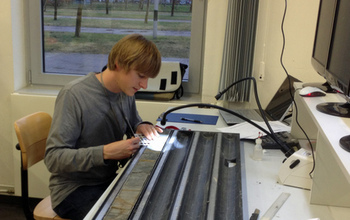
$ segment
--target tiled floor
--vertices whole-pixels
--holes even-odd
[[[12,196],[0,195],[0,219],[3,220],[26,220],[24,213],[22,209],[21,200],[21,198],[19,197]]]
[[[24,214],[23,213],[21,206],[22,205],[16,205],[4,203],[1,202],[0,205],[0,219],[13,220],[24,220],[26,219]]]

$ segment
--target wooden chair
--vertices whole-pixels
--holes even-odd
[[[22,200],[23,209],[27,219],[45,220],[52,219],[62,219],[56,214],[52,208],[51,204],[51,200],[50,196],[46,197],[38,203],[33,212],[29,206],[28,183],[28,168],[40,161],[44,159],[45,152],[46,146],[46,141],[50,128],[52,119],[50,115],[46,113],[42,112],[36,112],[36,113],[26,116],[14,122],[14,126],[18,141],[16,148],[21,151],[21,178]]]

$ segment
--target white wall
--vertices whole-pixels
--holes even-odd
[[[223,51],[223,44],[225,36],[225,22],[227,14],[227,8],[228,2],[227,0],[213,1],[208,0],[206,27],[205,46],[203,74],[202,97],[202,102],[207,103],[212,103],[216,101],[214,97],[218,93],[218,89],[220,78],[221,67],[221,63]]]
[[[28,46],[24,43],[27,36],[24,22],[21,18],[23,5],[27,0],[3,0],[0,9],[0,29],[5,31],[1,34],[0,47],[0,64],[2,68],[0,84],[0,104],[1,108],[0,115],[1,122],[0,127],[0,190],[2,185],[16,186],[16,195],[20,195],[19,168],[20,161],[19,152],[14,149],[16,139],[13,129],[14,120],[33,112],[41,110],[53,114],[55,96],[45,95],[23,95],[14,93],[15,88],[19,88],[25,83],[26,61],[25,51]],[[259,95],[263,108],[268,103],[285,77],[283,70],[279,62],[282,42],[280,27],[284,5],[284,0],[260,0],[259,15],[255,56],[254,74],[257,74],[258,64],[262,61],[266,63],[265,74],[265,82],[258,81]],[[310,59],[318,4],[318,0],[294,0],[289,2],[285,26],[286,39],[285,64],[290,74],[299,79],[306,82],[323,81],[312,68],[310,63]],[[208,17],[206,21],[205,49],[202,85],[202,102],[212,103],[217,92],[219,83],[227,4],[228,0],[208,0]],[[155,103],[140,101],[138,105],[141,116],[146,120],[154,121],[157,116],[168,107],[182,104],[178,102]],[[39,164],[37,170],[43,170],[43,174],[34,173],[32,179],[37,185],[37,189],[30,189],[31,195],[41,197],[48,194],[47,188],[48,174],[43,164]]]
[[[261,61],[265,63],[265,77],[264,81],[257,81],[260,101],[263,107],[267,105],[275,93],[286,77],[286,75],[280,63],[280,59],[282,48],[282,38],[281,25],[284,9],[284,0],[260,0],[256,45],[253,72],[257,80]],[[284,26],[285,38],[285,48],[283,62],[285,67],[290,75],[304,82],[324,82],[323,78],[318,75],[311,66],[311,57],[318,10],[319,0],[310,0],[308,1],[298,0],[288,1],[287,10]]]
[[[0,29],[3,30],[0,39],[0,64],[1,68],[0,77],[0,122],[1,120],[0,129],[0,184],[5,185],[14,185],[14,180],[13,160],[12,153],[14,148],[12,138],[12,131],[11,110],[10,95],[13,90],[13,81],[14,83],[13,68],[12,34],[11,11],[11,5],[9,0],[5,1],[2,1],[0,9]]]

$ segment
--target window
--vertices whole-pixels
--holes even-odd
[[[100,71],[107,62],[108,52],[120,38],[129,33],[139,33],[154,41],[161,52],[163,60],[175,60],[189,65],[188,74],[185,78],[184,87],[186,92],[199,93],[199,84],[201,77],[201,66],[202,52],[205,6],[206,2],[200,0],[186,1],[176,1],[174,13],[171,12],[172,0],[159,0],[157,29],[156,36],[153,32],[154,24],[153,20],[154,10],[154,0],[150,1],[149,8],[147,16],[147,0],[109,0],[108,4],[103,0],[36,0],[29,3],[30,41],[31,84],[44,85],[63,85],[74,79],[93,71]],[[77,28],[78,12],[79,6],[82,11],[81,28]],[[57,3],[57,20],[54,19],[55,15],[55,3]]]

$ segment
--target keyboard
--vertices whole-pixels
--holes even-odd
[[[275,133],[276,137],[284,143],[289,147],[291,148],[296,147],[299,149],[300,148],[298,140],[293,137],[292,136],[289,132],[285,131],[281,132],[277,132]],[[262,137],[261,136],[262,141],[262,145],[261,143],[263,149],[279,149],[281,148],[279,144],[274,141],[269,135],[267,135]]]

